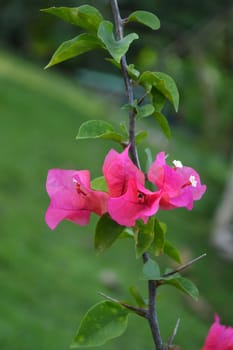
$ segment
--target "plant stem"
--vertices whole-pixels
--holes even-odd
[[[154,342],[157,350],[163,350],[163,346],[158,323],[156,309],[156,296],[157,286],[156,281],[149,280],[148,282],[149,296],[148,315],[148,319],[150,326]]]
[[[156,309],[156,295],[157,285],[156,281],[148,280],[148,293],[149,297],[148,308],[146,317],[148,320],[153,338],[156,350],[163,350],[163,346],[158,323]],[[129,132],[130,152],[131,158],[135,165],[140,168],[135,139],[136,111],[132,108],[129,113]],[[129,105],[133,106],[134,100],[133,88],[132,81],[128,75],[127,66],[127,61],[124,55],[121,60],[121,68],[124,81],[125,85],[126,93]],[[123,37],[124,22],[121,17],[117,0],[110,0],[113,15],[115,24],[116,39],[120,41]],[[146,263],[149,258],[149,254],[144,252],[143,257],[143,262]]]
[[[148,283],[148,293],[149,297],[148,304],[148,313],[147,317],[151,330],[155,346],[155,349],[159,350],[163,350],[162,338],[161,338],[159,326],[157,317],[156,306],[156,300],[157,282],[153,280],[149,280]],[[146,263],[149,259],[149,255],[147,252],[143,254],[143,262]]]
[[[140,169],[140,165],[138,157],[135,139],[136,114],[134,109],[132,108],[129,113],[129,135],[130,149],[130,153],[133,163],[139,167]],[[132,82],[128,74],[127,67],[127,61],[125,55],[121,59],[121,68],[126,90],[126,94],[129,105],[133,106],[134,98]],[[123,37],[123,28],[124,22],[121,18],[117,0],[111,0],[111,5],[115,24],[116,32],[116,39],[120,41]]]

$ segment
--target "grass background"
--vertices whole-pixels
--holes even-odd
[[[93,250],[94,216],[90,226],[82,228],[67,222],[61,224],[53,233],[44,224],[44,214],[49,202],[45,189],[46,176],[49,168],[91,169],[93,177],[101,175],[101,168],[106,151],[115,145],[110,142],[106,144],[100,141],[75,141],[76,134],[81,123],[88,119],[122,120],[125,118],[113,103],[71,84],[65,79],[31,65],[0,51],[0,114],[1,118],[0,137],[0,212],[1,232],[0,255],[0,347],[5,350],[45,350],[52,349],[61,350],[68,349],[82,316],[91,305],[101,300],[98,290],[117,298],[128,299],[128,286],[135,284],[146,293],[144,283],[138,280],[141,268],[141,261],[135,261],[133,242],[125,240],[117,242],[110,251],[96,258]],[[195,281],[200,290],[200,300],[197,304],[171,287],[164,287],[159,290],[158,307],[159,317],[164,338],[170,335],[178,317],[181,317],[181,325],[175,341],[185,349],[193,350],[200,349],[215,312],[219,313],[223,323],[228,324],[232,323],[232,265],[220,258],[208,242],[214,212],[217,206],[227,173],[227,164],[215,154],[209,154],[202,145],[198,143],[192,135],[174,129],[172,141],[168,144],[161,136],[153,123],[145,126],[150,130],[149,137],[150,146],[155,153],[162,147],[177,159],[181,159],[200,171],[203,181],[208,187],[208,191],[202,201],[197,203],[193,211],[179,210],[160,213],[160,218],[168,224],[168,238],[181,249],[185,260],[193,258],[207,251],[207,257],[188,270],[185,275]],[[127,333],[112,342],[101,348],[114,350],[122,348],[129,350],[153,348],[147,324],[142,319],[131,316]]]

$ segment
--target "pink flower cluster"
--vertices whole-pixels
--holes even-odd
[[[173,161],[174,166],[171,167],[166,164],[165,152],[160,152],[150,167],[147,176],[147,180],[156,186],[156,191],[148,190],[145,186],[146,178],[143,172],[134,165],[128,154],[129,148],[128,146],[121,154],[114,150],[110,150],[105,159],[103,166],[103,174],[107,183],[108,189],[108,193],[91,189],[90,182],[90,174],[88,170],[69,170],[53,169],[49,171],[47,179],[46,188],[51,201],[46,213],[46,222],[51,229],[55,228],[59,222],[65,219],[69,220],[80,225],[86,225],[89,221],[91,211],[101,216],[107,212],[118,224],[126,226],[134,226],[137,219],[141,219],[146,223],[149,217],[155,215],[159,208],[168,210],[179,207],[184,207],[190,210],[193,208],[193,202],[200,199],[206,190],[206,186],[201,184],[199,175],[194,169],[182,165],[181,161]]]
[[[202,350],[233,350],[233,327],[227,327],[223,325],[220,324],[220,321],[218,316],[216,314],[215,319],[215,321],[211,327],[205,340],[204,347],[203,345]]]

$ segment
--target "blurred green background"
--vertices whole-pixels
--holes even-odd
[[[132,241],[123,240],[116,243],[110,251],[96,258],[93,248],[94,216],[90,226],[81,228],[68,222],[61,223],[55,232],[51,232],[44,223],[44,214],[49,202],[44,188],[48,168],[91,169],[93,177],[101,175],[101,168],[106,152],[116,144],[94,141],[74,141],[81,123],[89,118],[110,120],[114,123],[127,120],[127,115],[118,107],[124,103],[120,73],[105,62],[103,53],[94,52],[62,64],[48,71],[43,70],[51,55],[60,42],[77,35],[78,29],[40,12],[39,9],[51,6],[77,6],[87,2],[81,1],[56,1],[2,0],[0,18],[0,150],[0,209],[1,231],[0,258],[0,347],[5,350],[29,350],[68,349],[81,318],[90,306],[100,300],[99,290],[116,298],[128,299],[128,286],[137,285],[146,294],[144,283],[138,280],[142,262],[136,261]],[[223,323],[232,325],[232,263],[220,256],[210,243],[213,219],[228,177],[232,150],[233,112],[232,90],[233,50],[232,8],[231,1],[208,0],[200,1],[160,1],[144,0],[140,8],[137,1],[122,1],[120,5],[124,14],[137,9],[151,10],[160,17],[162,24],[161,30],[154,33],[140,26],[132,26],[131,30],[137,31],[144,39],[135,44],[129,55],[129,61],[135,63],[139,69],[161,70],[173,76],[177,82],[181,96],[180,112],[175,116],[168,106],[166,112],[172,127],[172,138],[170,142],[165,139],[155,124],[149,118],[137,128],[149,130],[149,146],[154,154],[162,149],[168,152],[172,159],[180,159],[200,172],[203,183],[207,184],[208,191],[191,213],[183,209],[160,213],[159,217],[168,224],[168,238],[181,249],[184,262],[206,252],[208,256],[188,270],[185,275],[195,281],[200,291],[200,299],[196,303],[169,287],[160,288],[158,301],[159,315],[164,340],[172,333],[177,317],[181,317],[181,325],[175,341],[185,349],[193,350],[200,349],[215,312],[219,314]],[[144,320],[131,316],[127,333],[102,348],[114,350],[122,348],[129,350],[153,348],[148,326]],[[110,11],[108,1],[88,1],[99,8],[110,19]],[[140,150],[141,158],[145,159],[143,144]]]

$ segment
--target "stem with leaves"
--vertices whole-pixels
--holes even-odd
[[[133,108],[134,98],[133,87],[132,82],[128,74],[127,67],[127,62],[125,54],[121,59],[121,67],[122,73],[124,80],[126,93],[129,105],[133,107],[129,110],[129,132],[130,152],[132,160],[139,169],[140,167],[135,139],[136,110]],[[149,279],[148,284],[148,308],[146,316],[148,320],[153,338],[156,350],[163,350],[163,346],[159,327],[157,318],[156,305],[156,298],[157,282]],[[115,25],[116,40],[120,40],[123,39],[124,20],[121,17],[117,0],[111,0],[111,4]],[[143,253],[143,262],[145,263],[149,260],[149,253]]]
[[[124,34],[124,26],[130,22],[138,22],[154,30],[159,29],[160,22],[156,15],[146,11],[134,11],[126,18],[122,19],[119,11],[118,0],[110,0],[113,15],[114,23],[104,19],[101,13],[95,7],[88,5],[82,5],[77,8],[61,7],[51,7],[42,11],[56,16],[71,24],[81,27],[85,32],[61,44],[53,55],[46,68],[95,49],[104,49],[112,57],[111,62],[121,69],[124,82],[127,101],[126,107],[129,111],[129,132],[123,129],[121,133],[116,132],[114,127],[106,121],[100,120],[89,120],[81,124],[76,140],[89,139],[109,139],[117,142],[124,147],[130,145],[130,156],[139,173],[141,174],[136,143],[145,137],[146,132],[142,131],[136,135],[136,120],[151,116],[156,120],[168,139],[170,135],[170,128],[163,109],[167,99],[177,112],[179,103],[179,92],[173,79],[165,73],[149,71],[141,72],[134,68],[134,64],[128,65],[126,55],[130,45],[138,37],[137,33]],[[181,265],[181,260],[178,251],[166,237],[166,225],[160,222],[154,217],[150,217],[146,223],[136,219],[141,217],[141,211],[135,213],[135,218],[132,222],[127,216],[132,208],[129,203],[130,208],[120,217],[115,217],[116,206],[112,213],[108,212],[101,216],[97,224],[95,234],[95,249],[97,254],[102,253],[118,239],[125,235],[135,238],[136,256],[143,258],[143,276],[148,282],[148,304],[133,286],[130,291],[136,302],[136,306],[112,298],[102,294],[107,300],[94,305],[83,318],[72,344],[72,348],[99,346],[123,333],[127,327],[128,313],[132,312],[146,319],[150,327],[155,350],[167,350],[171,348],[179,323],[177,323],[172,335],[168,340],[166,344],[162,342],[157,316],[157,305],[156,296],[158,287],[169,284],[197,300],[198,290],[191,281],[178,274],[206,255],[205,254],[172,270],[167,269],[161,274],[159,264],[149,254],[157,256],[165,254]],[[102,198],[107,190],[105,176],[92,180],[91,189]],[[185,171],[180,173],[180,181],[185,183],[177,188],[178,198],[177,207],[182,206],[187,207],[180,198],[183,188],[187,183]],[[66,174],[67,181],[71,181],[72,187],[70,203],[72,209],[73,187],[74,180],[69,171],[59,169],[59,173]],[[144,90],[144,94],[136,100],[134,96],[134,84],[140,85]],[[206,187],[199,183],[196,189],[201,197]],[[61,181],[61,204],[59,208],[63,207],[64,196],[63,191],[64,183]],[[177,173],[174,169],[167,177],[176,179]],[[137,204],[141,203],[138,196],[140,192],[136,188],[134,194],[138,199]],[[105,212],[107,205],[107,196],[101,211]],[[94,207],[87,202],[87,208],[91,213]],[[162,185],[161,191],[167,194],[166,186]],[[57,173],[52,172],[52,177],[57,180]],[[188,193],[193,197],[192,188]],[[124,199],[120,199],[122,204],[126,204]],[[80,201],[78,189],[77,202]],[[47,222],[50,228],[54,228],[51,224]],[[123,175],[123,184],[125,187],[125,180]],[[151,211],[150,204],[145,201]],[[64,219],[63,214],[59,220]],[[154,214],[157,208],[153,208]],[[54,214],[50,212],[52,219]],[[149,102],[145,103],[146,97]],[[115,26],[115,37],[113,32]],[[119,195],[123,195],[120,190]]]
[[[125,85],[127,99],[130,106],[132,106],[129,112],[129,130],[130,152],[133,163],[139,167],[140,167],[137,151],[135,139],[135,132],[136,112],[134,108],[133,109],[134,98],[132,82],[128,74],[127,69],[127,62],[125,54],[121,59],[121,68],[124,81]],[[117,0],[111,0],[111,5],[115,24],[116,34],[116,39],[119,40],[123,39],[124,20],[121,18]]]
[[[157,317],[156,306],[156,296],[157,286],[158,288],[157,282],[153,280],[149,280],[148,283],[148,310],[147,317],[151,330],[155,346],[155,349],[159,350],[163,350],[163,346]],[[143,262],[146,263],[149,259],[149,254],[144,252],[143,257]]]

